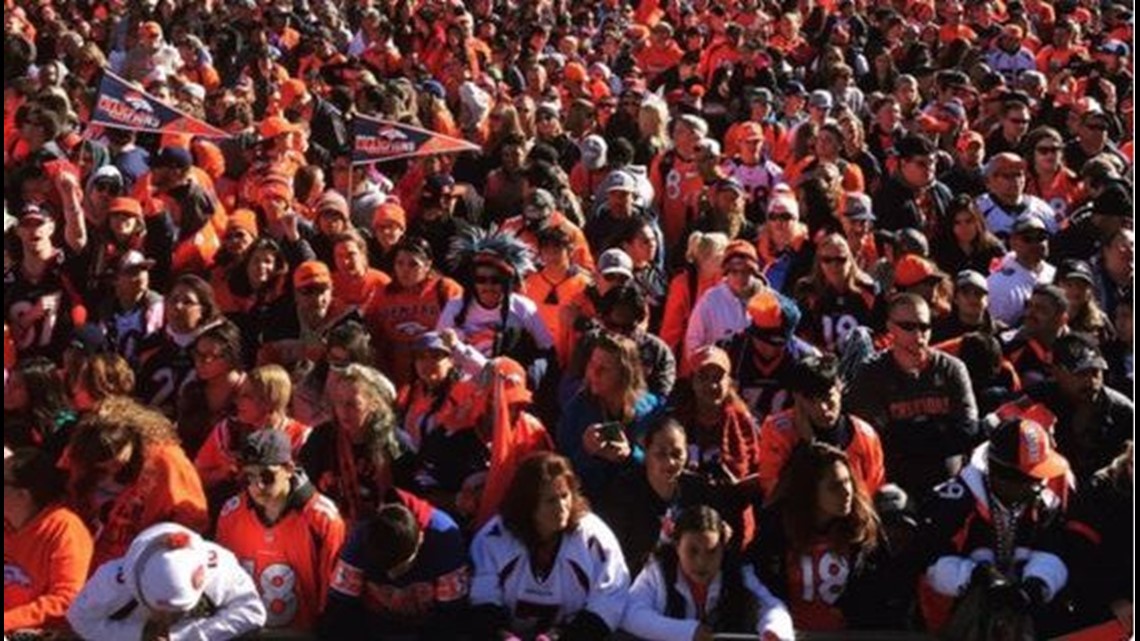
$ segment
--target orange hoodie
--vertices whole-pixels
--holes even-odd
[[[95,538],[95,548],[91,568],[96,569],[105,562],[122,557],[135,537],[147,527],[162,522],[175,522],[195,531],[205,532],[209,525],[207,502],[199,475],[178,443],[164,443],[147,446],[144,463],[138,478],[112,501]]]
[[[93,541],[90,533],[80,518],[70,510],[59,506],[48,506],[24,526],[16,530],[5,527],[4,540],[5,574],[4,597],[4,632],[21,629],[60,628],[66,627],[65,615],[71,603],[86,581],[93,552]]]

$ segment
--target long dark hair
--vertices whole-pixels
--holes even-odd
[[[966,194],[958,194],[949,205],[938,233],[938,239],[935,246],[944,250],[948,248],[957,247],[957,241],[954,235],[954,220],[958,214],[964,211],[969,213],[979,233],[972,242],[974,253],[989,251],[1002,248],[1002,243],[989,229],[984,217],[973,199]]]
[[[785,534],[792,549],[797,552],[811,547],[820,533],[816,528],[817,498],[820,483],[835,463],[842,463],[854,477],[855,472],[845,452],[833,446],[817,442],[798,447],[793,453],[781,476],[774,493],[774,499],[780,506]],[[879,521],[870,499],[861,484],[853,478],[853,492],[852,511],[845,517],[833,520],[822,534],[833,549],[848,555],[859,555],[874,548],[879,540]]]
[[[678,546],[684,533],[716,532],[720,537],[720,545],[726,549],[720,570],[722,585],[719,600],[708,614],[709,623],[715,631],[743,631],[755,627],[757,612],[755,601],[745,586],[742,573],[743,564],[728,544],[731,532],[727,524],[716,510],[703,504],[684,508],[676,515],[668,541],[661,543],[653,554],[661,568],[667,590],[665,616],[672,618],[684,618],[684,600],[674,586],[679,570]]]
[[[49,359],[41,357],[24,360],[19,364],[17,371],[23,379],[23,384],[28,396],[28,406],[23,412],[32,422],[32,427],[42,430],[55,428],[61,414],[71,410],[69,394],[64,379],[60,377],[57,366]]]
[[[529,549],[534,550],[541,543],[535,522],[535,515],[539,502],[542,489],[550,486],[559,479],[565,479],[574,498],[567,531],[574,530],[582,518],[590,512],[589,503],[582,493],[580,481],[568,459],[560,455],[544,451],[526,458],[517,470],[500,508],[500,515],[505,528]]]
[[[257,294],[249,280],[248,269],[256,253],[264,250],[272,252],[275,256],[276,266],[272,279],[267,288],[271,289],[283,283],[285,278],[289,271],[289,265],[279,244],[270,237],[258,237],[241,258],[229,271],[227,277],[227,283],[234,294],[242,298],[246,298]]]

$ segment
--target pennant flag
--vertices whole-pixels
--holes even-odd
[[[481,151],[481,147],[464,140],[447,136],[413,126],[356,115],[353,120],[352,128],[354,140],[353,151],[353,164],[358,165],[404,158],[471,151]]]
[[[110,71],[105,71],[95,106],[89,124],[150,133],[177,134],[215,138],[229,138],[229,134],[183,112],[146,93]]]

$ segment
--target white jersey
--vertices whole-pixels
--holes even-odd
[[[986,193],[979,197],[976,202],[978,208],[985,220],[990,231],[1003,238],[1007,237],[1012,231],[1014,223],[1020,215],[1031,215],[1040,220],[1044,225],[1048,234],[1053,235],[1059,230],[1059,218],[1057,213],[1050,205],[1040,198],[1032,195],[1023,195],[1020,211],[1011,211],[993,199],[990,194]]]
[[[600,618],[613,632],[619,628],[626,605],[630,578],[620,546],[608,526],[597,515],[589,514],[581,519],[576,529],[564,535],[552,568],[544,579],[537,578],[525,546],[508,531],[499,517],[495,517],[477,534],[472,546],[474,573],[470,594],[472,606],[493,605],[505,607],[509,611],[514,633],[522,634],[542,632],[571,621],[579,612],[586,610]]]
[[[678,572],[673,586],[684,602],[685,609],[684,618],[679,619],[666,616],[668,594],[665,575],[655,558],[647,564],[634,582],[622,625],[623,630],[645,641],[669,641],[691,639],[700,623],[696,604],[689,585]],[[794,637],[793,620],[785,604],[771,593],[758,579],[752,566],[748,565],[741,569],[744,586],[756,600],[758,616],[756,632],[762,639],[765,634],[771,634],[781,641],[791,641]],[[720,598],[722,586],[721,574],[709,586],[702,611],[711,612]]]
[[[737,159],[727,164],[730,176],[734,178],[745,187],[750,205],[760,211],[765,211],[769,197],[774,188],[784,182],[784,172],[777,164],[768,160],[763,160],[755,165],[747,165]]]
[[[725,282],[708,289],[697,301],[690,316],[684,342],[685,353],[692,353],[700,348],[730,339],[748,327],[751,322],[747,313],[747,301],[736,296]]]
[[[488,358],[495,356],[492,352],[494,348],[497,333],[503,329],[502,310],[498,307],[487,310],[474,299],[471,300],[464,323],[461,327],[456,324],[457,317],[464,304],[464,298],[457,298],[448,301],[441,313],[436,330],[454,329],[462,340],[473,347]],[[512,328],[520,328],[530,336],[539,350],[553,349],[553,338],[539,315],[537,306],[532,300],[518,294],[511,294],[506,326]]]
[[[1031,271],[1015,259],[1015,254],[1011,252],[1003,258],[998,268],[987,279],[990,295],[990,311],[994,319],[1012,327],[1018,325],[1034,288],[1039,284],[1051,284],[1056,276],[1056,268],[1043,260],[1036,271]]]
[[[188,536],[192,546],[202,548],[208,561],[205,570],[203,600],[209,604],[200,615],[191,613],[173,625],[170,630],[170,641],[223,641],[236,638],[261,628],[266,621],[267,613],[253,581],[230,551],[214,543],[203,540],[200,536],[179,525],[167,523],[153,526],[142,532],[133,542],[124,557],[103,564],[88,581],[67,612],[68,622],[77,634],[88,641],[116,641],[141,638],[151,612],[139,599],[136,590],[136,562],[158,537],[175,534]]]

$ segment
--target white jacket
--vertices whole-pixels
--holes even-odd
[[[684,343],[685,353],[690,354],[696,350],[728,339],[747,328],[750,322],[747,312],[747,301],[739,298],[734,294],[727,284],[723,282],[708,289],[697,301],[690,316]]]
[[[208,559],[203,597],[215,607],[217,612],[206,618],[186,618],[171,627],[170,641],[222,641],[236,638],[261,628],[266,621],[267,613],[253,581],[230,551],[201,537],[180,525],[167,523],[154,526],[142,532],[133,542],[124,557],[103,564],[89,580],[72,604],[67,614],[68,621],[76,634],[88,641],[123,641],[140,639],[151,613],[138,597],[135,584],[135,564],[153,539],[175,533],[188,534],[192,546],[204,548]]]
[[[991,232],[1004,238],[1011,233],[1016,219],[1021,215],[1028,214],[1038,219],[1045,225],[1047,233],[1051,235],[1057,233],[1060,227],[1058,215],[1050,205],[1040,198],[1027,194],[1022,196],[1022,203],[1026,208],[1021,212],[1010,212],[993,198],[991,194],[986,193],[978,197],[976,204]]]
[[[987,279],[989,290],[989,308],[993,317],[1009,326],[1016,326],[1020,322],[1026,305],[1036,284],[1052,284],[1056,274],[1056,267],[1043,261],[1036,271],[1031,271],[1017,261],[1015,254],[1011,252],[1003,258],[998,268]]]
[[[630,579],[620,546],[608,526],[597,515],[587,514],[576,529],[564,535],[552,569],[543,582],[535,577],[526,547],[509,532],[497,516],[479,531],[472,545],[474,572],[470,595],[472,606],[493,605],[505,607],[510,613],[513,632],[539,632],[569,622],[582,610],[587,610],[604,621],[611,631],[616,631],[622,620],[627,600]]]
[[[632,588],[622,625],[623,630],[645,641],[670,641],[691,639],[700,623],[697,619],[697,609],[688,583],[679,574],[673,586],[685,601],[685,619],[670,618],[664,614],[668,597],[665,578],[659,563],[654,558],[639,574]],[[792,618],[785,604],[777,598],[760,582],[751,566],[745,566],[742,570],[744,585],[757,600],[759,613],[756,632],[761,638],[766,633],[772,633],[782,641],[795,639]],[[711,610],[719,600],[722,585],[719,574],[709,587],[706,599],[706,611]]]

